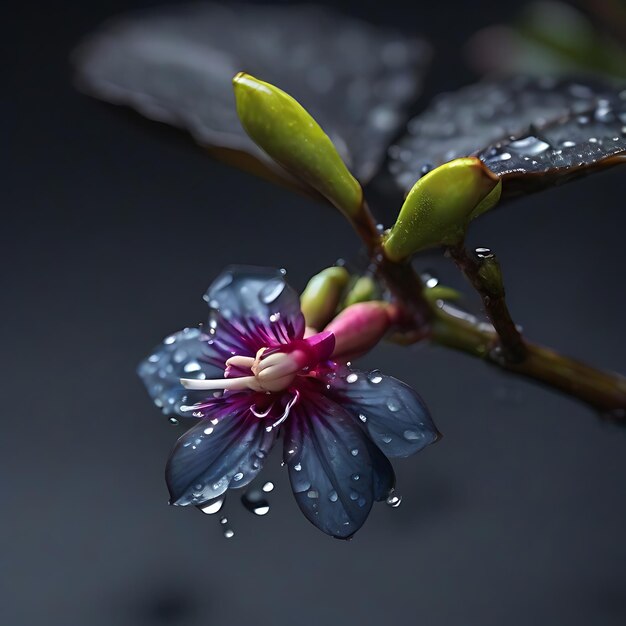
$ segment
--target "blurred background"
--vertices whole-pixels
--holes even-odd
[[[530,624],[626,624],[626,431],[597,420],[588,408],[547,389],[505,375],[460,354],[433,347],[406,349],[384,344],[361,363],[400,377],[423,394],[445,438],[416,457],[395,463],[402,503],[397,509],[380,503],[352,542],[338,542],[318,532],[299,512],[276,454],[260,477],[275,482],[269,515],[256,517],[244,509],[233,491],[224,508],[236,536],[225,540],[217,517],[168,506],[163,471],[169,450],[182,431],[154,409],[134,371],[137,363],[168,333],[204,320],[203,292],[222,267],[233,262],[285,267],[294,286],[301,289],[311,275],[338,259],[358,256],[358,242],[343,218],[328,208],[212,160],[184,134],[81,95],[73,88],[68,55],[77,42],[109,16],[158,3],[124,0],[10,4],[5,15],[2,118],[4,145],[0,259],[3,408],[0,444],[3,505],[1,544],[0,623],[10,626],[65,625],[339,625],[520,626]],[[624,291],[624,170],[616,168],[511,204],[482,218],[471,230],[470,243],[496,249],[504,271],[511,310],[529,337],[602,367],[625,372]],[[349,14],[427,37],[435,52],[419,109],[437,93],[475,80],[464,45],[479,28],[512,20],[522,4],[487,1],[457,4],[389,1],[327,2]],[[420,267],[434,271],[442,281],[469,291],[448,261],[434,254],[420,258]],[[388,223],[397,207],[384,207],[382,216]]]

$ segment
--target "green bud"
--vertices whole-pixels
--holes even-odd
[[[373,279],[369,276],[362,276],[357,279],[345,298],[344,305],[346,307],[356,303],[369,301],[374,298],[376,291],[376,285]]]
[[[306,325],[321,330],[334,316],[344,290],[349,281],[350,275],[344,267],[329,267],[311,278],[301,296],[301,309],[305,319]]]
[[[237,113],[245,130],[258,146],[289,172],[318,191],[349,218],[355,218],[361,210],[363,198],[361,186],[348,170],[330,139],[307,111],[292,97],[275,86],[240,72],[233,79]]]
[[[462,298],[462,294],[456,290],[446,286],[438,285],[431,288],[426,288],[422,291],[424,296],[433,307],[439,300],[456,302]]]
[[[501,186],[499,178],[494,174],[477,158],[469,157],[454,160],[433,170],[418,181],[409,193],[400,211],[396,223],[383,244],[386,256],[393,261],[400,261],[419,251],[441,245],[453,245],[463,241],[469,221],[483,212],[493,207],[499,199]]]

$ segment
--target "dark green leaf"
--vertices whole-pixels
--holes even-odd
[[[408,192],[420,177],[434,167],[458,157],[477,156],[495,173],[503,179],[503,197],[550,186],[600,167],[613,165],[626,157],[626,91],[604,85],[543,78],[516,77],[511,79],[479,83],[439,97],[427,110],[409,122],[407,134],[389,150],[391,173],[403,191]]]
[[[381,167],[388,144],[403,122],[405,106],[416,98],[430,49],[420,40],[409,39],[322,8],[310,6],[257,6],[241,4],[218,5],[208,3],[193,6],[161,9],[110,23],[89,39],[75,53],[79,85],[84,91],[107,101],[131,106],[148,117],[187,129],[200,144],[223,151],[221,156],[253,155],[253,166],[272,169],[282,178],[288,176],[254,145],[244,132],[237,117],[231,82],[237,71],[244,70],[287,91],[306,107],[333,141],[352,173],[364,183]]]

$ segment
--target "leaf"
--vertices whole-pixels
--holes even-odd
[[[441,96],[425,111],[409,122],[406,135],[389,149],[389,168],[398,185],[406,194],[420,177],[435,167],[458,157],[477,156],[503,181],[503,198],[553,185],[596,169],[613,165],[624,160],[626,152],[626,91],[598,83],[542,78],[517,77],[503,80],[483,82]]]
[[[208,3],[153,11],[111,22],[85,41],[74,54],[79,88],[98,98],[133,107],[147,117],[188,130],[199,144],[217,150],[218,156],[286,182],[291,177],[257,148],[244,132],[237,117],[231,80],[241,69],[279,86],[303,103],[328,134],[353,174],[363,183],[370,179],[383,163],[387,146],[405,119],[404,108],[417,97],[423,72],[430,56],[428,46],[420,40],[407,38],[323,8],[308,6],[258,6],[242,4],[221,5]]]

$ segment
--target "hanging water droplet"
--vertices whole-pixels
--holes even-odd
[[[262,491],[266,493],[272,492],[274,488],[274,484],[270,481],[267,481],[262,487]]]
[[[388,498],[386,500],[386,504],[393,508],[395,508],[399,507],[402,501],[402,497],[394,494],[390,494]]]
[[[221,525],[225,525],[228,521],[227,517],[223,516],[225,517],[221,517],[219,521]]]
[[[383,378],[380,371],[376,369],[369,372],[367,377],[368,377],[369,382],[373,384],[377,384],[381,382]]]
[[[234,532],[232,529],[225,529],[224,532],[224,537],[227,539],[229,539],[233,537],[235,533]]]
[[[262,492],[256,489],[254,489],[244,493],[241,497],[241,502],[247,510],[259,516],[264,516],[269,512],[270,508],[269,502],[264,497]]]
[[[178,419],[174,417],[170,417],[168,421],[169,421],[170,424],[175,425],[175,426],[179,424],[179,423]]]
[[[223,497],[219,497],[204,504],[199,506],[200,510],[204,513],[210,515],[214,514],[220,511],[223,505],[225,498]]]

